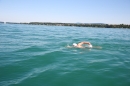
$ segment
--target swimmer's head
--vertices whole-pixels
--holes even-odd
[[[92,47],[91,43],[90,45],[88,45],[89,48],[93,48]]]
[[[76,47],[78,45],[75,43],[73,43],[73,46]]]

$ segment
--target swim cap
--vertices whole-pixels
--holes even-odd
[[[73,46],[77,46],[77,44],[75,43],[73,43]]]
[[[92,47],[91,43],[90,45],[88,45],[89,48],[93,48]]]

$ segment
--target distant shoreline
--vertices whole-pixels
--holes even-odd
[[[0,23],[13,24],[21,24],[34,25],[42,25],[55,26],[70,26],[83,27],[94,27],[107,28],[129,28],[130,30],[130,25],[126,24],[111,24],[97,23],[59,23],[45,22],[34,22],[24,23],[10,22],[0,22]]]

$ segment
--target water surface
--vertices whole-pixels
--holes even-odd
[[[130,86],[130,30],[128,29],[99,28],[83,27],[79,27],[57,26],[31,25],[9,24],[0,24],[0,86]],[[103,49],[85,49],[67,48],[67,45],[71,45],[75,42],[77,43],[81,41],[87,41],[91,42],[93,46],[101,46]]]

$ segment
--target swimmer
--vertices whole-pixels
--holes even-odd
[[[73,43],[73,46],[76,48],[92,48],[93,47],[91,43],[89,42],[81,42],[77,44],[75,43]],[[89,46],[87,47],[83,46],[83,44],[87,44]]]

